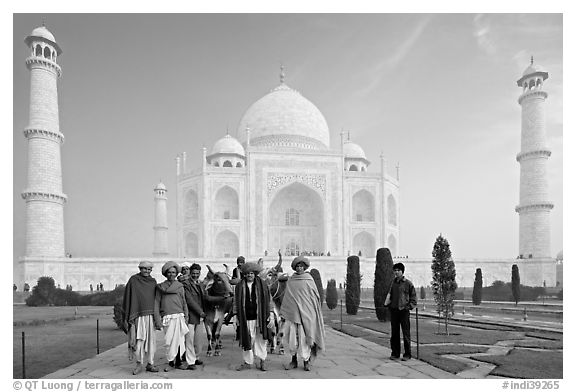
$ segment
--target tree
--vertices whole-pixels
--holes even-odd
[[[454,313],[454,306],[455,292],[457,288],[455,266],[452,257],[448,241],[440,234],[436,240],[434,245],[432,254],[433,258],[432,265],[432,282],[431,282],[438,313],[443,316],[445,323],[445,333],[448,334],[448,320]]]
[[[360,302],[360,296],[361,292],[360,287],[361,278],[360,274],[359,257],[354,255],[347,258],[347,264],[346,285],[345,292],[346,310],[347,314],[356,315],[357,313]]]
[[[483,288],[482,272],[481,268],[477,268],[476,270],[474,283],[472,297],[472,301],[474,305],[480,305],[482,301],[482,286]]]
[[[518,266],[515,263],[512,267],[511,285],[513,300],[515,301],[515,305],[516,307],[520,299],[520,278]]]
[[[426,291],[424,286],[421,286],[420,289],[420,299],[424,300],[426,297]]]
[[[51,277],[43,276],[38,279],[37,285],[33,287],[31,296],[26,299],[26,304],[29,306],[44,306],[53,305],[56,288],[54,279]]]
[[[315,282],[320,298],[320,304],[321,306],[324,301],[324,293],[321,276],[319,271],[316,269],[311,269],[310,274],[313,278]]]
[[[389,291],[394,277],[393,272],[393,261],[389,248],[381,248],[377,250],[374,280],[374,303],[377,319],[380,321],[386,321],[390,320],[390,312],[388,308],[384,306],[385,299]]]
[[[334,279],[330,279],[327,284],[326,295],[326,303],[329,309],[332,310],[332,309],[336,308],[338,301],[338,293],[336,287],[336,282]]]

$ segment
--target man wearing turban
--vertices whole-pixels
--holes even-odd
[[[140,272],[130,277],[125,287],[123,299],[123,329],[128,335],[128,342],[129,356],[130,360],[136,357],[136,366],[133,372],[134,375],[138,374],[144,370],[144,363],[146,371],[153,372],[158,372],[158,367],[154,365],[154,357],[156,349],[156,339],[155,330],[160,330],[162,326],[160,319],[159,310],[155,300],[157,280],[150,276],[153,266],[152,262],[144,261],[138,265]]]
[[[284,366],[287,370],[297,368],[298,364],[297,360],[299,356],[303,361],[305,371],[310,371],[310,361],[316,356],[317,352],[324,349],[325,333],[319,293],[313,278],[306,270],[311,265],[307,257],[299,256],[293,259],[291,266],[295,272],[288,280],[281,305],[280,314],[285,321],[284,332],[284,347],[288,347],[292,362]]]
[[[254,355],[260,359],[258,367],[263,371],[267,370],[266,358],[267,356],[267,342],[269,338],[269,328],[272,328],[274,324],[270,293],[268,287],[258,275],[261,271],[262,267],[255,263],[249,262],[241,265],[242,279],[235,287],[233,314],[236,315],[239,328],[239,338],[240,344],[243,350],[243,363],[237,367],[238,371],[250,369],[254,363]]]

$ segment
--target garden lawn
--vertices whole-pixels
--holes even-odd
[[[473,358],[480,361],[491,363],[498,366],[490,373],[497,376],[514,378],[535,379],[563,379],[563,352],[547,352],[545,357],[542,352],[525,349],[514,349],[504,356],[481,356]],[[526,366],[526,364],[532,364],[532,366]]]
[[[470,323],[450,323],[449,328],[449,335],[442,334],[444,327],[442,319],[439,324],[435,319],[421,317],[419,321],[418,336],[420,344],[419,359],[443,370],[456,374],[468,368],[467,364],[442,356],[448,354],[457,354],[480,353],[486,352],[490,346],[500,341],[512,341],[514,346],[521,347],[533,347],[547,350],[536,353],[538,360],[532,357],[533,351],[515,349],[511,352],[519,351],[523,354],[514,354],[515,361],[509,361],[508,356],[482,356],[475,359],[493,363],[501,363],[492,374],[522,378],[526,375],[531,378],[557,378],[558,370],[554,366],[559,367],[561,378],[562,356],[556,350],[562,348],[562,334],[545,332],[540,333],[528,332],[520,332],[512,328],[495,326],[491,327],[481,326],[477,329]],[[390,322],[382,322],[376,319],[375,311],[360,309],[357,315],[349,315],[337,308],[331,311],[323,307],[325,324],[330,327],[355,337],[359,337],[389,348]],[[416,323],[413,316],[411,320],[412,355],[416,358]],[[540,367],[536,373],[534,364],[548,361],[548,357],[554,365]],[[487,347],[479,347],[473,345],[484,345]],[[342,330],[341,328],[340,317],[342,317]]]
[[[126,341],[126,335],[118,329],[113,320],[113,309],[110,305],[102,307],[79,307],[79,311],[83,317],[75,320],[67,320],[74,315],[74,307],[46,307],[15,309],[14,323],[28,323],[24,325],[17,325],[13,327],[13,378],[22,378],[22,358],[21,335],[25,332],[26,378],[39,378],[55,371],[96,355],[96,320],[99,319],[100,352],[110,349]],[[34,314],[40,317],[35,319]]]

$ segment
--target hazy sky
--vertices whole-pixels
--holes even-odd
[[[65,208],[66,249],[75,256],[151,256],[153,244],[153,188],[161,179],[168,188],[169,237],[171,253],[176,252],[175,156],[186,150],[189,166],[200,167],[202,144],[209,148],[229,130],[233,136],[245,109],[279,83],[280,62],[286,67],[286,83],[312,101],[322,112],[330,126],[332,148],[338,148],[340,129],[350,130],[353,141],[362,146],[372,164],[368,171],[379,172],[379,153],[386,155],[391,175],[400,161],[400,254],[415,257],[430,257],[435,238],[440,232],[449,240],[454,258],[515,257],[518,253],[518,214],[519,164],[514,159],[520,148],[520,107],[516,101],[522,90],[515,85],[533,55],[536,63],[549,72],[550,78],[545,82],[548,144],[553,153],[549,161],[549,198],[555,205],[551,215],[552,256],[562,249],[563,111],[563,22],[561,14],[240,14],[147,14],[143,15],[15,14],[13,21],[13,178],[14,258],[24,254],[25,204],[20,195],[26,184],[26,140],[22,133],[28,122],[29,74],[24,62],[29,52],[23,39],[46,18],[46,25],[64,51],[58,61],[64,71],[59,83],[60,125],[66,140],[62,148],[64,192],[69,198]]]

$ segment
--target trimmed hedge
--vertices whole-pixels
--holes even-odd
[[[346,310],[347,314],[356,315],[359,307],[360,302],[361,290],[360,285],[361,279],[359,261],[359,256],[349,256],[347,260],[346,288],[345,292]]]
[[[336,308],[338,303],[338,292],[336,288],[336,282],[334,279],[330,279],[327,283],[326,294],[326,301],[327,307],[331,310]]]

